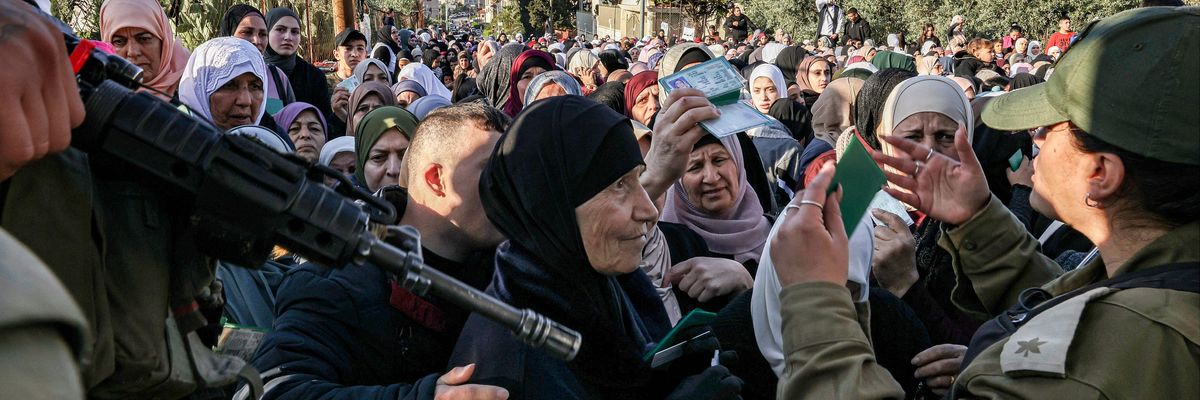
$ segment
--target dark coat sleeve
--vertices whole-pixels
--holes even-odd
[[[544,351],[533,349],[521,342],[509,331],[500,325],[477,314],[472,314],[468,319],[460,336],[447,368],[475,363],[477,367],[469,383],[503,387],[510,392],[510,400],[533,399],[584,399],[591,398],[565,362],[554,358]]]
[[[431,374],[411,382],[404,382],[395,375],[402,367],[401,352],[392,341],[387,340],[390,319],[380,307],[364,304],[363,290],[380,289],[348,287],[345,282],[328,278],[330,269],[309,265],[290,272],[280,289],[274,330],[266,335],[255,356],[254,365],[262,373],[266,391],[264,399],[433,399],[437,375]],[[348,266],[344,269],[376,269],[372,266]]]

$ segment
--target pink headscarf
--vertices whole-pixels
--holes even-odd
[[[187,63],[190,53],[176,37],[159,2],[155,0],[107,0],[102,5],[99,16],[102,41],[111,43],[113,35],[119,30],[125,28],[139,28],[147,31],[159,38],[162,42],[157,75],[144,84],[168,95],[174,95]]]
[[[738,171],[739,189],[728,215],[716,216],[705,213],[691,203],[682,184],[682,179],[677,181],[668,189],[661,220],[667,222],[684,224],[701,236],[712,251],[716,253],[733,255],[736,261],[743,263],[749,260],[759,260],[766,242],[771,227],[764,215],[764,211],[748,181],[743,163],[742,149],[736,137],[732,135],[718,140],[729,151]]]

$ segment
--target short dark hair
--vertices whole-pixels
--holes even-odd
[[[852,7],[847,10],[847,14],[859,14],[859,12],[856,8]]]
[[[1111,153],[1120,158],[1124,166],[1125,178],[1118,190],[1120,198],[1128,203],[1121,206],[1142,214],[1150,222],[1164,225],[1173,228],[1200,220],[1200,166],[1162,161],[1134,153],[1103,141],[1071,124],[1071,131],[1075,137],[1078,149],[1087,153]]]
[[[508,128],[511,121],[509,117],[495,107],[479,102],[464,102],[434,110],[421,121],[414,134],[409,148],[406,153],[405,164],[420,163],[441,159],[459,151],[465,127],[474,127],[480,129],[503,132]],[[402,184],[409,181],[407,176],[401,176]],[[419,173],[410,168],[408,174]]]
[[[1177,7],[1186,5],[1182,0],[1142,0],[1140,7],[1168,6],[1173,7]]]

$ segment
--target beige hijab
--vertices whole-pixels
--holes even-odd
[[[879,128],[881,137],[891,135],[897,125],[908,117],[921,112],[935,112],[946,116],[964,126],[968,141],[973,140],[974,120],[974,112],[961,87],[952,79],[940,76],[926,75],[908,79],[896,86],[888,97],[884,106]],[[881,149],[885,155],[895,155],[896,151],[893,145],[881,140]],[[904,174],[890,167],[886,167],[888,171],[899,174]]]
[[[858,92],[863,86],[863,80],[855,77],[844,77],[835,80],[829,84],[825,90],[812,107],[812,124],[815,137],[828,143],[833,146],[837,141],[840,134],[853,124],[852,112]]]

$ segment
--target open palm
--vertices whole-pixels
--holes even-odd
[[[886,178],[895,186],[883,189],[897,199],[940,221],[957,225],[965,222],[986,205],[990,193],[980,164],[962,127],[955,134],[955,149],[958,161],[945,154],[935,153],[928,147],[907,139],[891,136],[882,138],[897,149],[894,157],[878,153],[873,156],[876,160],[901,172],[885,171]]]

